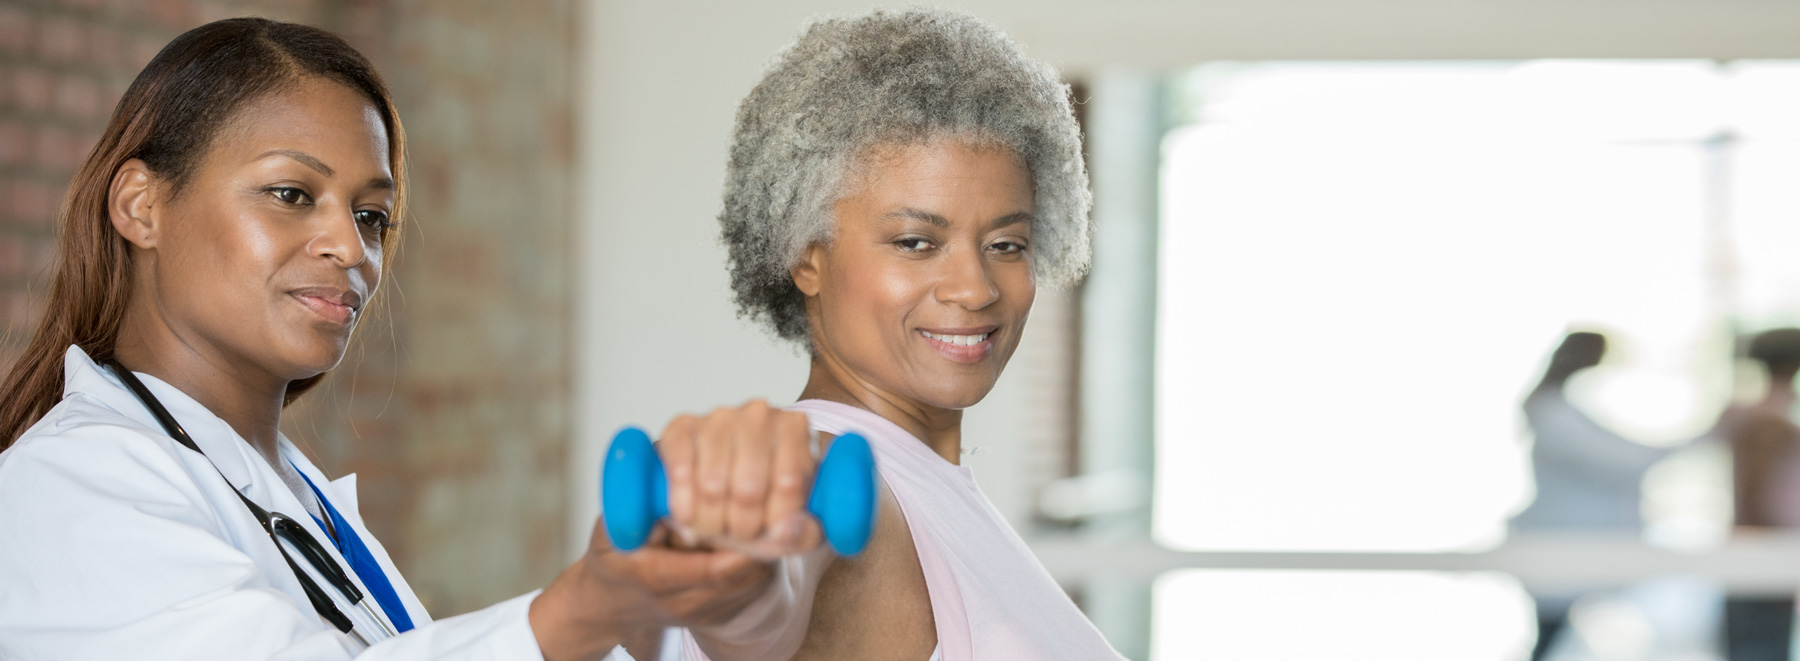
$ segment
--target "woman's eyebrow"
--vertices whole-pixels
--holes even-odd
[[[884,214],[888,218],[907,219],[925,222],[940,228],[947,228],[951,226],[951,221],[941,215],[908,207],[906,207]],[[1028,223],[1035,218],[1030,212],[1016,212],[996,218],[989,223],[989,229],[996,229],[1020,223]]]
[[[300,151],[288,149],[277,149],[264,152],[254,160],[260,160],[272,156],[284,156],[301,163],[315,170],[328,177],[333,176],[335,171],[317,158]]]
[[[884,215],[889,218],[909,219],[928,223],[939,228],[947,228],[952,224],[948,219],[940,215],[933,213],[908,207],[904,207]]]
[[[994,219],[990,224],[990,230],[1009,226],[1021,223],[1029,223],[1034,220],[1034,216],[1028,212],[1016,212]]]

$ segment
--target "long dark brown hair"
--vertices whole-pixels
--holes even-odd
[[[120,165],[138,158],[178,193],[197,168],[219,131],[249,103],[311,75],[339,82],[365,95],[383,119],[390,147],[389,164],[396,182],[393,219],[404,218],[404,135],[388,90],[370,62],[341,38],[314,27],[255,18],[235,18],[210,23],[186,32],[165,46],[133,81],[115,109],[105,131],[72,180],[58,213],[59,252],[45,312],[30,342],[0,387],[0,450],[4,450],[59,401],[64,391],[63,356],[69,346],[78,346],[97,361],[112,357],[132,287],[130,246],[113,228],[107,212],[108,189]],[[290,382],[285,399],[290,402],[317,384],[325,375]],[[384,254],[394,255],[401,231],[387,231],[382,238]]]

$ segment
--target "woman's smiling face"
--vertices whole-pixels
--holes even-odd
[[[835,236],[827,243],[812,245],[792,273],[807,302],[811,340],[820,359],[840,366],[861,386],[908,403],[957,411],[979,402],[991,390],[1019,342],[1036,290],[1030,254],[1034,200],[1031,176],[1012,151],[946,138],[922,143],[884,146],[869,152],[851,178],[849,193],[834,205]]]
[[[127,238],[149,253],[149,294],[156,313],[183,344],[207,358],[225,361],[236,369],[259,369],[283,379],[302,379],[329,369],[341,359],[349,336],[381,275],[383,238],[395,200],[386,128],[374,106],[361,94],[337,82],[309,77],[246,107],[216,137],[179,192],[160,182],[144,200],[153,225],[121,227]]]

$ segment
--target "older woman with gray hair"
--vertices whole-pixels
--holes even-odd
[[[875,451],[882,485],[876,533],[859,556],[838,557],[823,549],[785,561],[783,585],[725,627],[687,633],[680,642],[685,658],[919,659],[1118,658],[978,489],[962,459],[961,412],[987,396],[1019,343],[1038,285],[1071,286],[1086,272],[1090,251],[1089,196],[1079,134],[1065,87],[1051,67],[1030,59],[1003,33],[974,17],[937,11],[877,12],[858,18],[817,21],[776,60],[739,109],[721,219],[740,314],[810,351],[810,378],[793,410],[806,413],[814,430],[828,437],[855,431],[867,437]],[[680,516],[702,536],[728,530],[725,513]]]

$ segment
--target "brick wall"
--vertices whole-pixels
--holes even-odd
[[[409,139],[412,206],[403,248],[376,303],[389,309],[365,321],[345,360],[326,385],[291,408],[283,428],[331,474],[358,473],[361,512],[426,604],[439,617],[474,609],[542,585],[562,566],[569,425],[570,230],[569,179],[572,162],[572,3],[568,0],[501,2],[400,0],[232,1],[218,0],[0,0],[0,328],[0,366],[9,365],[37,318],[54,244],[52,219],[66,185],[134,75],[164,43],[185,29],[225,16],[256,15],[317,25],[338,32],[376,61],[393,89]]]

